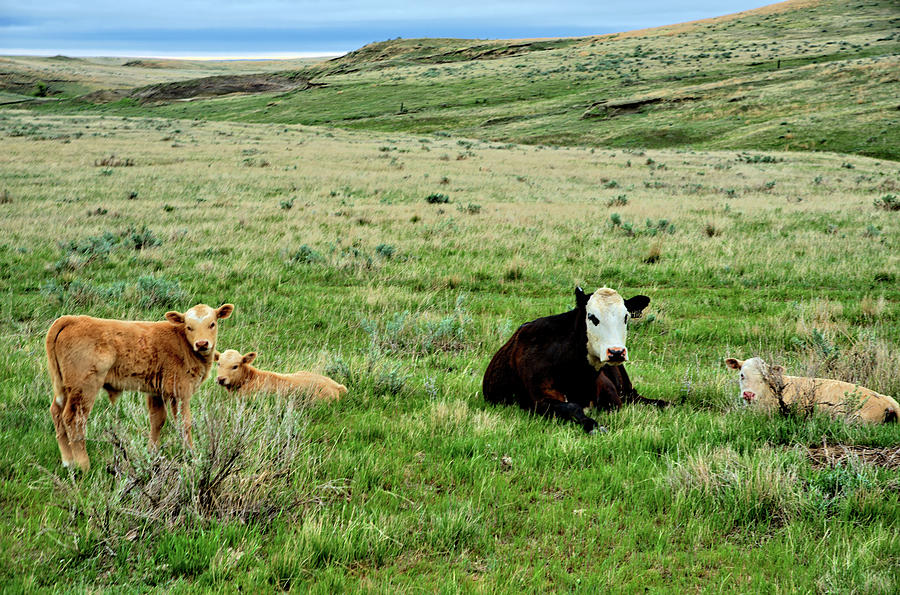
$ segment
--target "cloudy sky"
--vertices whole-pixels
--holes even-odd
[[[157,0],[151,3],[144,0],[0,0],[0,54],[154,56],[236,56],[295,55],[311,53],[344,53],[370,42],[399,37],[509,38],[571,36],[606,33],[674,23],[732,13],[769,4],[764,0],[696,0],[681,2],[671,0],[591,1],[555,0],[453,0],[445,2],[386,0],[293,0]]]

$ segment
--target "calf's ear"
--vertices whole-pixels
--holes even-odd
[[[783,375],[785,371],[784,367],[780,365],[771,365],[769,368],[772,373]]]
[[[183,314],[175,311],[170,311],[165,314],[166,320],[173,324],[183,324],[185,321]]]
[[[216,314],[218,319],[223,319],[227,318],[231,315],[234,310],[234,304],[227,303],[222,305],[216,310]]]
[[[738,370],[742,368],[744,362],[740,360],[733,358],[727,358],[724,360],[727,367],[736,370]]]
[[[218,362],[220,358],[221,354],[217,349],[214,353],[214,361]]]
[[[251,363],[255,360],[257,356],[257,352],[250,352],[246,354],[245,354],[242,359],[242,363],[246,364],[250,364]]]
[[[579,309],[584,308],[589,300],[589,295],[586,294],[580,286],[577,286],[575,290],[576,301],[576,305]]]
[[[650,297],[643,295],[638,295],[623,301],[625,306],[632,318],[640,318],[644,309],[650,304]]]

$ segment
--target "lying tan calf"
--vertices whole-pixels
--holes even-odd
[[[216,352],[215,359],[218,363],[218,371],[217,382],[231,392],[242,394],[249,394],[258,392],[284,394],[293,394],[306,393],[317,399],[329,401],[337,400],[348,391],[346,387],[325,376],[309,372],[299,372],[291,374],[282,374],[260,370],[250,365],[258,355],[255,351],[242,355],[238,351],[229,349],[222,353]]]
[[[783,367],[778,365],[769,366],[761,358],[753,358],[743,361],[728,357],[725,362],[729,368],[740,371],[740,387],[742,398],[750,404],[770,410],[779,406],[775,391],[779,385],[783,385],[782,395],[785,405],[795,404],[800,407],[815,407],[836,417],[840,416],[872,423],[897,422],[900,406],[893,398],[854,384],[831,379],[785,376]]]

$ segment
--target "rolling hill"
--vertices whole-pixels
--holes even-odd
[[[900,16],[892,0],[868,0],[851,5],[833,0],[795,0],[718,18],[626,33],[581,38],[522,40],[400,39],[370,44],[337,59],[268,75],[280,84],[253,87],[254,76],[241,76],[218,92],[198,92],[197,88],[211,86],[208,76],[163,89],[144,87],[112,94],[96,94],[34,107],[54,111],[92,111],[118,114],[248,122],[293,123],[421,134],[439,132],[492,141],[555,145],[657,148],[811,150],[849,153],[900,160],[900,147],[890,133],[900,121]]]

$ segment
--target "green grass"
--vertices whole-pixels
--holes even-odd
[[[895,592],[900,584],[900,472],[849,460],[833,469],[812,466],[806,448],[824,443],[897,447],[898,426],[861,427],[823,418],[773,418],[745,409],[722,358],[760,355],[799,374],[809,371],[856,381],[886,394],[900,395],[899,218],[872,202],[896,191],[897,163],[850,155],[792,152],[553,148],[394,132],[346,131],[332,128],[8,110],[0,114],[0,331],[0,582],[9,590],[213,590],[530,591]],[[196,449],[188,452],[170,423],[158,455],[146,451],[147,416],[142,395],[125,393],[114,408],[100,398],[88,424],[91,472],[72,476],[61,468],[48,411],[50,392],[42,339],[52,320],[63,313],[159,321],[166,310],[227,302],[236,304],[236,314],[222,323],[218,349],[258,350],[261,369],[322,371],[347,385],[350,393],[336,404],[310,407],[277,397],[238,401],[207,381],[193,398]],[[677,404],[664,412],[635,406],[593,415],[610,432],[588,438],[576,427],[485,404],[479,391],[483,371],[492,355],[520,323],[571,308],[575,284],[648,294],[653,302],[629,332],[630,374],[640,393]]]

